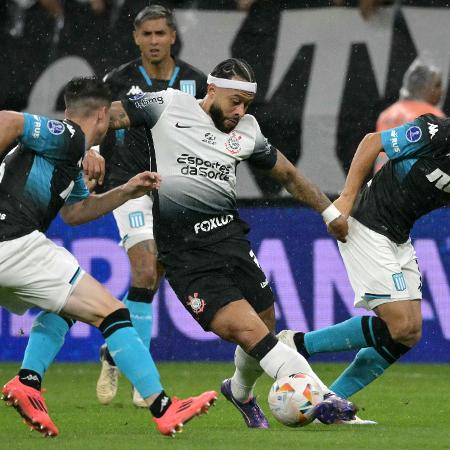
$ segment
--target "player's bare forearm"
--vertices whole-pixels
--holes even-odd
[[[122,185],[103,194],[92,194],[83,200],[73,204],[64,206],[60,211],[60,213],[65,223],[74,226],[86,223],[94,220],[112,211],[130,199],[130,197],[124,190]]]
[[[353,203],[356,198],[361,187],[364,181],[372,170],[375,161],[381,150],[383,150],[380,133],[370,133],[365,136],[359,144],[352,161],[348,175],[341,196],[346,198]]]
[[[300,202],[304,203],[319,213],[323,213],[331,204],[327,196],[313,183],[303,175],[278,151],[277,154],[277,161],[270,173],[278,182],[280,182],[293,197]],[[339,211],[334,211],[338,214],[334,214],[331,210],[331,218],[327,218],[327,214],[323,217],[328,225],[328,232],[340,241],[344,242],[348,233],[348,224],[346,218],[339,214]]]
[[[5,154],[10,148],[13,143],[20,137],[23,132],[24,124],[24,118],[23,114],[12,111],[0,111],[0,161]]]
[[[277,162],[274,167],[270,172],[271,176],[284,186],[287,191],[297,200],[303,203],[320,213],[328,207],[331,203],[327,196],[313,183],[292,165],[282,153],[278,151],[277,156]]]
[[[130,122],[129,118],[120,101],[116,101],[112,103],[110,111],[110,116],[109,129],[115,129],[130,128]]]
[[[63,207],[60,212],[63,219],[68,225],[79,225],[96,219],[112,211],[127,201],[131,199],[140,197],[153,190],[159,188],[161,181],[161,177],[157,173],[145,171],[133,177],[126,183],[102,194],[92,194],[84,200]]]

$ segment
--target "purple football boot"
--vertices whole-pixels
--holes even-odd
[[[355,414],[358,408],[353,403],[338,396],[333,393],[329,393],[324,396],[324,400],[315,406],[314,411],[314,416],[321,422],[325,424],[332,424],[355,419]]]
[[[237,408],[242,415],[246,424],[250,428],[256,428],[265,429],[269,428],[269,424],[267,419],[263,412],[257,403],[255,397],[254,397],[244,404],[240,402],[234,398],[231,389],[231,379],[225,379],[222,383],[221,388],[221,392],[225,397],[229,401]]]

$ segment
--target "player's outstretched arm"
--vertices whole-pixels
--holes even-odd
[[[11,111],[0,111],[0,161],[4,155],[10,148],[13,143],[22,135],[24,128],[24,117],[22,113]]]
[[[161,181],[161,177],[158,173],[146,171],[135,176],[126,183],[103,194],[92,194],[88,197],[78,202],[64,206],[60,211],[60,213],[65,223],[72,225],[77,225],[94,220],[115,209],[130,199],[141,197],[154,189],[159,189]]]
[[[334,208],[326,195],[313,183],[302,174],[281,152],[277,151],[277,162],[270,172],[271,176],[284,186],[287,191],[298,201],[304,203],[316,211],[322,214],[328,227],[328,231],[339,240],[345,242],[345,238],[348,232],[348,225],[346,219]]]
[[[334,203],[337,208],[347,217],[349,216],[361,187],[363,183],[371,171],[378,155],[383,149],[381,135],[378,131],[377,133],[370,133],[365,136],[359,144],[352,161],[346,181],[342,192],[339,198]]]
[[[110,111],[110,116],[109,129],[115,129],[130,128],[130,120],[127,113],[123,107],[122,102],[116,101],[112,103]]]
[[[277,162],[270,172],[271,176],[284,186],[289,193],[297,200],[304,203],[319,213],[328,207],[331,203],[327,196],[315,185],[309,180],[279,151],[277,151]]]

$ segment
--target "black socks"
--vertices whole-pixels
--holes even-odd
[[[159,418],[163,416],[171,404],[172,403],[170,397],[163,391],[162,391],[149,408],[149,409],[151,413],[154,417]]]
[[[20,382],[23,384],[33,388],[39,391],[41,390],[41,385],[42,379],[40,375],[36,372],[32,370],[26,369],[21,369],[18,374]]]

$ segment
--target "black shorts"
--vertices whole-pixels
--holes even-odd
[[[233,237],[220,242],[199,248],[184,250],[179,253],[173,252],[163,258],[163,264],[166,271],[166,277],[174,291],[187,310],[198,322],[204,330],[208,330],[211,321],[218,310],[230,302],[242,299],[246,299],[252,306],[257,313],[264,311],[274,304],[274,297],[265,275],[259,266],[248,241],[244,238]]]

